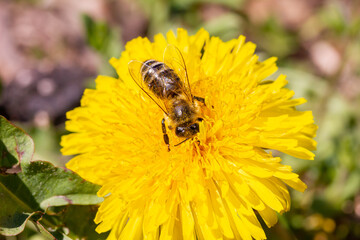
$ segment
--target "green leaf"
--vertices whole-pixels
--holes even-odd
[[[99,240],[107,238],[108,233],[99,234],[95,232],[96,224],[94,223],[94,219],[96,214],[97,208],[96,206],[81,206],[71,205],[67,206],[64,212],[64,217],[63,221],[73,235],[69,234],[70,237],[74,238],[82,239],[86,237],[89,240]]]
[[[61,206],[73,204],[80,205],[98,204],[103,200],[95,195],[100,187],[85,181],[77,175],[69,171],[53,166],[51,163],[42,161],[35,161],[23,166],[22,172],[16,175],[0,176],[1,193],[2,197],[0,202],[5,210],[0,212],[0,227],[5,228],[6,223],[5,219],[9,218],[9,216],[18,216],[26,212],[32,214],[37,211],[41,211],[54,206]],[[23,225],[28,218],[23,217],[21,218],[16,218],[16,228],[23,219]],[[17,229],[7,230],[7,232],[13,232]],[[23,228],[18,230],[22,232]]]
[[[48,239],[59,240],[72,240],[72,239],[68,237],[64,234],[58,231],[50,231],[43,226],[43,225],[38,222],[35,222],[35,226],[36,226],[40,233]]]
[[[3,116],[0,116],[0,168],[5,169],[10,168],[22,162],[26,163],[30,162],[34,152],[34,145],[33,141],[30,136],[25,133],[22,129],[16,127],[5,119]]]
[[[33,211],[31,206],[36,206],[36,204],[31,197],[31,195],[26,194],[26,189],[17,176],[13,175],[7,176],[0,176],[0,204],[1,208],[0,215],[0,234],[7,236],[12,236],[21,233],[24,229],[26,223],[33,214],[35,214],[35,211]],[[19,191],[24,193],[23,194],[24,199],[21,199],[14,194],[7,186],[8,183],[12,183],[14,186],[16,185]],[[25,199],[29,203],[23,204]]]
[[[84,205],[90,205],[97,204],[101,202],[102,202],[102,198],[100,198],[93,194],[68,194],[70,195],[62,196],[54,196],[47,199],[46,199],[40,203],[40,207],[43,209],[49,208],[47,207],[51,206],[62,206],[71,204]]]
[[[96,196],[96,192],[99,190],[99,186],[93,184],[85,181],[73,172],[57,167],[48,162],[42,161],[35,161],[23,167],[23,171],[18,174],[24,183],[28,188],[38,204],[44,211],[48,207],[55,206],[59,206],[71,204],[84,205],[101,203],[102,199]]]
[[[27,222],[34,213],[28,214],[30,213],[22,213],[16,212],[15,214],[11,215],[4,216],[0,218],[0,235],[10,236],[14,236],[20,234],[24,229]]]
[[[24,229],[25,224],[29,220],[35,221],[40,230],[45,229],[44,233],[51,235],[53,239],[67,239],[59,229],[59,226],[65,226],[63,212],[53,216],[46,214],[50,207],[70,205],[90,205],[100,203],[103,199],[96,196],[99,186],[93,184],[85,181],[76,174],[68,170],[57,167],[50,163],[45,161],[30,161],[33,154],[34,145],[30,137],[20,129],[9,123],[5,118],[1,117],[1,128],[0,132],[2,147],[1,163],[10,163],[9,158],[13,162],[5,166],[9,167],[20,163],[21,167],[21,172],[14,174],[6,173],[6,175],[0,175],[0,233],[7,236],[15,235],[21,233]],[[86,223],[82,228],[87,232],[94,232],[94,226],[90,229],[91,224]],[[33,217],[42,215],[40,220]],[[92,216],[93,212],[86,213]],[[49,231],[50,228],[56,232]],[[80,224],[84,224],[80,220]]]

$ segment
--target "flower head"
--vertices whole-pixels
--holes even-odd
[[[282,74],[273,81],[265,80],[277,70],[274,57],[261,62],[254,53],[255,45],[246,41],[244,37],[224,42],[202,30],[190,37],[184,29],[178,29],[176,36],[171,30],[164,36],[160,34],[154,37],[154,42],[139,37],[127,43],[126,48],[119,59],[112,58],[110,62],[117,72],[119,79],[99,75],[96,81],[96,89],[86,89],[80,107],[68,112],[66,127],[72,133],[62,138],[62,152],[67,155],[77,154],[66,166],[87,180],[102,186],[97,195],[105,198],[99,209],[95,220],[98,224],[97,232],[111,231],[108,239],[266,239],[265,235],[258,218],[262,218],[269,228],[277,222],[276,212],[280,213],[290,210],[290,198],[287,185],[299,191],[304,191],[306,186],[289,166],[282,165],[280,157],[274,157],[269,148],[303,159],[313,159],[316,143],[313,139],[317,130],[311,111],[299,112],[294,107],[303,103],[305,99],[292,99],[294,92],[283,87],[288,83]],[[205,105],[200,106],[203,119],[200,123],[200,131],[195,137],[175,147],[182,140],[168,129],[171,147],[169,152],[164,142],[161,121],[164,115],[160,108],[136,85],[128,70],[130,60],[144,61],[151,59],[162,62],[164,51],[168,44],[176,46],[183,56],[186,64],[192,93],[205,99]]]

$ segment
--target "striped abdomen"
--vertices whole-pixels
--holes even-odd
[[[164,63],[153,60],[148,60],[143,63],[141,68],[141,72],[142,78],[144,82],[151,91],[158,97],[162,99],[170,99],[174,98],[182,93],[182,83],[180,79],[176,73]]]

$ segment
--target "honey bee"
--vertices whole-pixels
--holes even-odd
[[[184,59],[179,49],[172,45],[168,45],[164,52],[163,62],[150,59],[143,62],[135,60],[130,61],[128,65],[130,74],[136,83],[144,92],[150,98],[161,108],[164,113],[164,117],[161,122],[164,141],[170,152],[170,143],[166,128],[166,124],[169,130],[174,130],[177,137],[186,139],[175,145],[176,146],[194,137],[199,131],[199,122],[203,120],[200,113],[200,104],[206,105],[203,97],[192,96],[187,70]]]

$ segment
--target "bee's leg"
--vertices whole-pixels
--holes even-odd
[[[194,99],[202,103],[206,106],[205,101],[205,99],[201,97],[193,96]]]
[[[163,118],[161,124],[162,124],[162,128],[163,136],[165,144],[167,144],[168,148],[168,151],[170,151],[169,137],[167,133],[166,133],[165,118]]]

